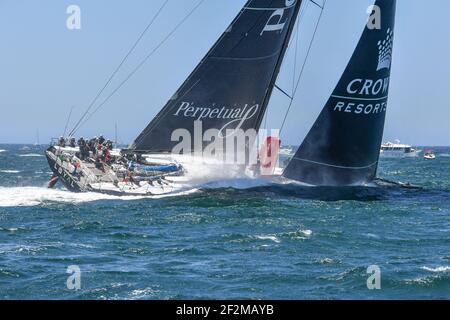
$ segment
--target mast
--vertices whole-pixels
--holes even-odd
[[[71,106],[68,116],[65,126],[63,136],[65,138],[67,131],[71,118],[73,110],[76,107],[72,106]]]
[[[118,135],[117,122],[115,122],[115,145],[117,149],[118,143]]]

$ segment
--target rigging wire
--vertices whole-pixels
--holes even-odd
[[[321,11],[314,30],[313,35],[308,48],[306,56],[301,69],[300,72],[293,94],[286,113],[282,124],[280,130],[280,135],[283,130],[285,126],[287,119],[288,116],[292,107],[294,99],[302,78],[305,67],[307,62],[314,42],[323,14],[327,0],[324,0],[323,5],[322,7],[318,6],[321,8]]]
[[[295,89],[295,85],[297,68],[298,53],[299,35],[299,23],[297,24],[296,35],[295,52],[294,65],[294,69],[292,82],[292,86],[291,101],[293,98],[293,94]],[[307,5],[309,3],[308,1]]]
[[[135,74],[160,48],[164,43],[168,41],[171,37],[195,12],[203,3],[206,0],[200,0],[194,8],[179,22],[153,50],[135,67],[121,83],[108,95],[106,99],[95,108],[78,127],[74,132],[75,132],[82,126],[91,119],[93,115],[111,99]]]
[[[291,37],[291,41],[288,47],[288,49],[286,53],[286,57],[290,52],[292,47],[293,47],[294,38],[295,36],[297,42],[295,47],[296,51],[295,56],[295,63],[296,65],[298,47],[299,29],[300,21],[301,23],[303,16],[306,15],[307,10],[308,12],[309,5],[309,1],[305,2],[304,3],[305,8],[300,10],[300,13],[297,19],[296,24],[296,25],[293,36]],[[290,99],[292,99],[292,94],[290,95],[279,86],[276,84],[273,86],[285,95]],[[264,128],[268,129],[267,128],[267,124],[269,116],[270,109],[269,107],[265,113],[264,120]],[[295,82],[296,78],[294,72],[293,79],[293,86],[292,91],[294,91]],[[296,70],[296,66],[295,69],[293,70]]]
[[[67,132],[68,127],[72,114],[74,107],[75,106],[71,106],[70,110],[66,123],[63,135],[62,137],[65,137]]]
[[[108,79],[104,86],[101,89],[89,105],[87,109],[80,119],[76,124],[68,136],[72,136],[78,129],[84,119],[89,113],[89,112],[100,97],[101,95],[108,86],[127,60],[132,53],[138,45],[144,36],[156,20],[166,6],[170,0],[165,0],[165,1],[153,17],[149,23],[140,35],[131,48],[127,53]]]

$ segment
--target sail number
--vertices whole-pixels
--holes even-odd
[[[285,7],[276,9],[275,10],[269,18],[267,22],[260,35],[262,36],[265,32],[280,31],[281,34],[287,22],[287,20],[283,22],[282,21],[286,10],[290,8],[294,5],[297,0],[286,0],[285,3]]]

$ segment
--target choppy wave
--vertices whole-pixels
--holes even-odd
[[[16,170],[0,170],[0,173],[15,174],[19,173],[22,171]]]
[[[336,259],[330,258],[321,258],[323,259],[319,259],[316,261],[320,264],[327,264],[325,265],[334,264],[341,264],[341,261]]]
[[[0,231],[14,233],[19,231],[26,230],[25,228],[18,227],[4,228],[0,227]]]
[[[130,294],[132,299],[144,299],[152,297],[154,297],[159,291],[149,287],[150,288],[140,289],[136,289],[131,292],[131,294]]]
[[[18,156],[20,157],[44,157],[44,155],[33,153],[29,153],[31,154],[24,154]]]
[[[51,202],[70,203],[83,203],[104,200],[118,200],[125,201],[147,199],[158,199],[170,197],[174,197],[188,195],[197,192],[197,189],[192,189],[180,192],[163,195],[151,196],[114,196],[91,192],[83,193],[73,193],[68,191],[34,187],[21,187],[8,188],[0,187],[0,207],[18,207],[37,206],[42,204]]]
[[[380,174],[390,180],[408,181],[425,187],[416,190],[385,186],[340,188],[303,186],[298,184],[242,177],[219,166],[208,168],[201,164],[188,167],[186,176],[173,179],[175,184],[187,189],[200,188],[197,194],[160,200],[109,196],[95,193],[75,194],[60,189],[50,190],[42,188],[50,175],[45,158],[20,158],[19,154],[44,153],[35,147],[27,152],[3,144],[8,152],[0,154],[1,169],[20,170],[19,174],[0,173],[0,278],[0,299],[230,299],[405,299],[449,299],[450,255],[448,251],[446,213],[450,212],[448,157],[436,162],[397,159],[382,160]],[[74,293],[65,287],[65,267],[79,264],[83,273],[91,278],[88,287]],[[381,263],[383,289],[375,294],[366,288],[367,266]],[[174,276],[183,286],[173,285]],[[367,248],[363,254],[358,253],[358,248]]]
[[[307,239],[311,237],[313,233],[313,231],[311,230],[297,230],[299,231],[285,233],[287,234],[285,235],[292,239]]]
[[[432,268],[424,266],[425,267],[422,267],[423,270],[435,273],[445,273],[450,272],[450,266],[442,266],[434,268]]]
[[[241,190],[251,189],[260,187],[269,186],[273,184],[271,181],[262,179],[242,178],[237,178],[235,179],[227,179],[215,181],[207,182],[204,183],[200,186],[205,189],[218,189],[229,188]]]
[[[303,240],[307,239],[311,237],[313,233],[311,230],[297,230],[299,231],[292,232],[288,232],[279,234],[275,234],[261,235],[252,236],[252,238],[259,240],[268,241],[272,241],[276,243],[281,243],[283,237],[283,239],[288,238],[292,240],[297,240],[301,239]]]
[[[0,153],[6,152],[6,150],[2,149],[0,149]]]
[[[275,235],[257,235],[259,236],[255,236],[254,238],[265,241],[267,240],[272,241],[276,243],[281,243],[281,240]]]

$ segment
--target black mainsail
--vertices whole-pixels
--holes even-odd
[[[277,78],[300,8],[302,0],[249,0],[232,23],[197,67],[175,94],[141,134],[137,138],[131,147],[134,152],[147,152],[152,153],[171,152],[178,141],[172,141],[172,133],[179,128],[188,130],[194,136],[195,121],[201,121],[203,132],[212,129],[218,129],[222,139],[226,137],[229,131],[238,130],[259,129]]]
[[[380,151],[384,127],[388,96],[395,18],[396,0],[377,0],[374,7],[374,19],[379,13],[379,21],[373,24],[368,24],[343,75],[329,100],[295,155],[285,170],[283,176],[295,180],[312,185],[335,186],[341,186],[367,183],[376,178]]]

